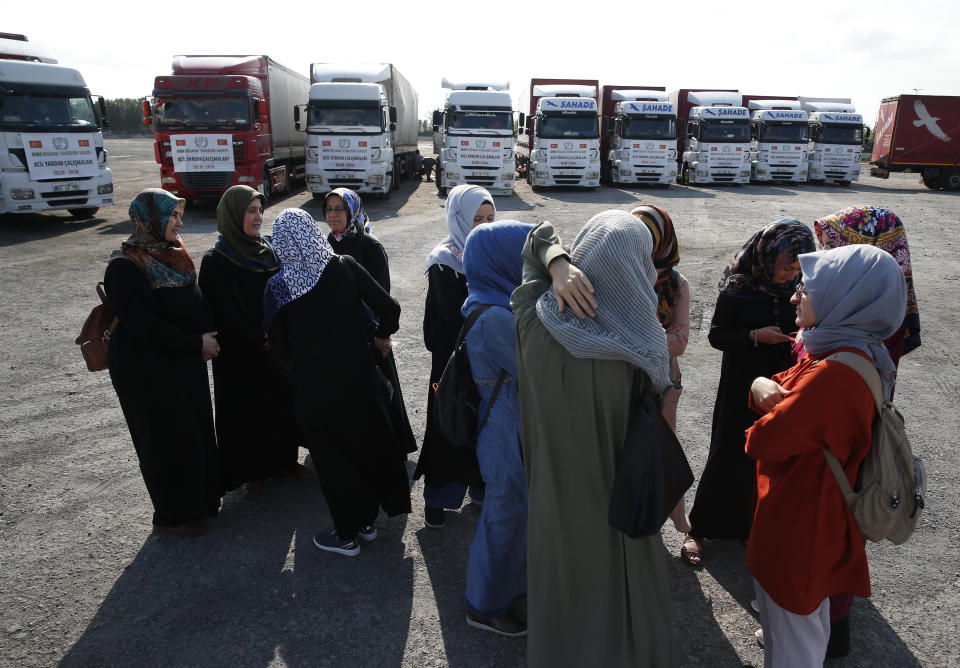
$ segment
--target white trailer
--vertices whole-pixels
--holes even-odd
[[[821,98],[799,97],[801,107],[809,113],[809,181],[818,181],[831,180],[844,187],[859,179],[863,134],[863,119],[849,99],[839,98]]]
[[[95,105],[83,77],[77,70],[48,63],[7,59],[0,56],[0,213],[42,212],[65,209],[77,218],[91,218],[100,207],[114,205],[112,172],[108,167],[108,157],[103,145],[102,129],[107,123],[104,103],[101,97]]]
[[[803,182],[807,180],[808,168],[807,152],[808,132],[808,115],[796,100],[750,100],[747,105],[751,113],[751,144],[752,180],[758,182]]]
[[[401,176],[412,174],[418,135],[417,96],[411,85],[391,63],[357,64],[315,63],[311,65],[311,83],[306,122],[307,142],[306,187],[316,198],[336,187],[347,187],[361,193],[372,193],[385,197],[398,188]],[[295,113],[298,120],[300,109],[296,108]]]
[[[451,90],[447,95],[443,109],[435,111],[433,117],[433,135],[434,153],[439,154],[436,180],[439,193],[445,195],[448,189],[460,184],[473,184],[483,186],[494,194],[509,195],[513,193],[515,174],[515,161],[514,150],[516,138],[513,121],[512,102],[509,92],[509,82],[487,82],[453,83],[444,78],[440,85]]]

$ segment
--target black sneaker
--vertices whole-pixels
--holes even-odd
[[[359,538],[365,541],[372,541],[376,539],[378,535],[377,531],[374,525],[372,524],[365,527],[361,528],[358,534]]]
[[[508,610],[500,616],[490,619],[482,619],[468,612],[466,617],[466,621],[469,626],[483,630],[489,631],[507,637],[522,637],[527,635],[527,626],[526,622],[519,619]]]
[[[425,525],[430,528],[443,528],[445,525],[445,515],[443,507],[434,507],[426,506],[424,514],[425,518]]]
[[[316,547],[322,550],[336,553],[351,557],[360,554],[360,547],[357,538],[346,540],[340,538],[335,530],[328,533],[322,533],[314,536],[313,542]]]

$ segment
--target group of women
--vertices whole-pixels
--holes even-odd
[[[424,476],[425,523],[438,529],[468,495],[482,508],[469,554],[465,599],[468,625],[508,636],[528,635],[529,664],[676,664],[671,597],[660,535],[631,538],[608,525],[610,491],[630,419],[631,394],[654,392],[672,429],[682,388],[679,363],[689,337],[689,284],[678,271],[679,245],[673,222],[658,205],[607,211],[590,218],[567,250],[549,223],[496,222],[493,198],[478,185],[453,188],[445,206],[449,235],[427,256],[424,342],[432,354],[431,386],[438,381],[469,315],[477,314],[465,340],[483,416],[474,448],[454,447],[433,419],[434,392],[428,389],[427,424],[415,477]],[[351,556],[376,535],[375,517],[411,512],[405,457],[417,447],[405,410],[389,338],[399,327],[400,306],[390,295],[388,260],[355,193],[339,188],[323,200],[328,237],[302,209],[287,209],[274,221],[272,239],[261,237],[263,198],[251,188],[233,187],[217,207],[221,238],[203,259],[199,279],[178,233],[184,202],[161,190],[143,191],[130,207],[135,231],[107,267],[107,295],[121,323],[110,344],[110,370],[154,506],[155,530],[196,536],[226,490],[295,471],[297,446],[309,448],[335,526],[313,539],[320,549]],[[870,596],[864,541],[822,454],[823,447],[835,454],[852,484],[869,444],[874,405],[868,385],[849,366],[824,358],[845,349],[865,357],[879,370],[887,398],[892,398],[898,358],[919,345],[919,321],[903,224],[887,209],[854,206],[814,222],[820,251],[809,228],[796,220],[779,220],[754,233],[723,273],[708,342],[723,353],[709,455],[687,520],[682,501],[669,515],[684,538],[680,557],[691,566],[702,565],[705,539],[746,540],[748,565],[755,579],[766,665],[819,665],[826,654],[846,653],[852,596]],[[212,418],[205,362],[213,358],[217,421]],[[254,405],[266,392],[281,410],[267,418]]]

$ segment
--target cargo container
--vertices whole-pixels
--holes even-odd
[[[664,87],[604,85],[602,89],[601,178],[604,183],[628,184],[635,183],[667,186],[676,181],[677,126],[675,106],[669,101]]]
[[[920,174],[922,183],[931,189],[960,190],[960,96],[911,95],[906,94],[882,99],[874,134],[871,175],[886,179],[890,172],[916,172]]]

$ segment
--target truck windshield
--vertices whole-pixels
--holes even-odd
[[[862,145],[862,126],[858,125],[824,125],[820,133],[819,142],[826,144]]]
[[[544,116],[539,119],[538,128],[538,136],[544,138],[561,138],[565,137],[588,138],[595,138],[599,137],[598,117],[594,115],[587,116],[566,115],[562,116]]]
[[[628,139],[676,139],[676,120],[671,117],[627,117],[623,119],[621,129],[621,137]]]
[[[764,142],[799,143],[804,143],[808,141],[808,125],[805,123],[783,123],[769,122],[761,125],[759,137],[759,141]]]
[[[0,97],[0,128],[7,131],[15,131],[21,129],[35,131],[46,128],[74,131],[96,131],[98,127],[98,120],[89,96],[44,95],[39,93],[20,94],[16,93],[10,94],[2,93]]]
[[[750,142],[750,128],[749,121],[745,120],[717,120],[715,121],[705,121],[700,135],[700,141],[708,142],[727,143]]]
[[[381,112],[378,106],[360,108],[356,107],[318,107],[311,105],[309,109],[308,126],[337,126],[360,127],[372,127],[381,128]]]
[[[448,114],[448,126],[450,130],[460,129],[471,130],[478,129],[501,130],[513,130],[512,112],[465,111],[460,111]]]
[[[250,124],[250,105],[247,97],[239,96],[235,97],[174,97],[159,99],[154,107],[157,126],[167,129],[184,128],[226,128],[245,127]]]

